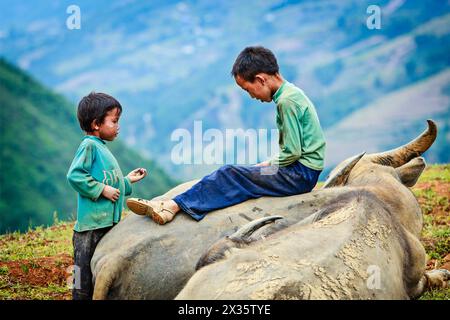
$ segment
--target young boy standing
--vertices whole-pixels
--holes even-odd
[[[119,120],[122,110],[120,103],[112,97],[106,94],[93,92],[81,99],[78,106],[77,116],[81,129],[86,132],[68,172],[67,177],[70,184],[78,193],[77,219],[74,229],[73,239],[75,272],[74,277],[75,281],[72,293],[75,300],[83,299],[92,299],[93,289],[90,263],[96,247],[103,236],[116,224],[120,221],[123,207],[124,197],[130,195],[132,191],[131,184],[144,178],[147,173],[145,169],[139,168],[134,170],[124,177],[115,158],[106,146],[106,141],[113,141],[119,133]]]
[[[280,73],[276,58],[271,51],[263,47],[247,47],[240,53],[235,62],[231,72],[238,86],[248,92],[250,96],[263,102],[269,102],[274,101],[277,107],[276,123],[279,130],[279,141],[280,153],[272,159],[253,166],[226,165],[206,176],[190,189],[170,200],[162,201],[153,201],[131,198],[127,200],[128,207],[137,214],[151,216],[154,221],[160,224],[170,222],[181,209],[199,222],[208,212],[240,203],[249,199],[264,196],[287,196],[309,192],[313,189],[324,166],[325,140],[314,105],[308,98],[301,89],[283,79]]]

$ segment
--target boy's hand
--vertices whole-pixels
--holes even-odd
[[[269,161],[266,161],[253,165],[257,167],[266,166],[270,166],[270,162]]]
[[[131,184],[132,183],[136,182],[144,178],[147,174],[147,170],[143,168],[137,168],[130,172],[127,176],[130,180]]]
[[[112,187],[106,184],[102,192],[102,195],[106,198],[114,202],[118,200],[120,195],[120,190]]]

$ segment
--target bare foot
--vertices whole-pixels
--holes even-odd
[[[180,211],[180,208],[176,202],[172,200],[167,200],[169,201],[164,201],[164,207],[170,210],[175,214]]]

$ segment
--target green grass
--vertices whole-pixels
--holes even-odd
[[[442,289],[438,290],[434,289],[427,292],[423,294],[420,298],[420,300],[450,300],[450,288],[446,288],[448,289]]]
[[[450,164],[438,165],[434,164],[427,167],[427,170],[424,171],[419,179],[418,183],[422,182],[437,181],[447,182],[450,182]]]
[[[47,287],[34,286],[8,282],[8,280],[4,280],[0,275],[0,300],[50,300],[61,299],[61,296],[64,295],[70,298],[70,291],[66,286],[62,286],[51,284]]]
[[[70,289],[65,283],[65,277],[69,277],[69,274],[64,275],[67,265],[67,256],[73,256],[73,249],[71,241],[73,232],[73,223],[62,222],[58,222],[53,226],[48,228],[38,227],[32,229],[25,233],[16,232],[0,236],[0,300],[38,300],[71,299]],[[61,268],[63,276],[55,282],[46,283],[44,277],[42,285],[28,283],[17,276],[27,277],[31,271],[40,274],[41,270],[46,267],[42,262],[46,257],[51,258],[57,268]],[[19,269],[10,267],[13,263],[19,264]]]
[[[71,241],[73,231],[71,227],[72,224],[64,223],[57,223],[59,224],[49,228],[38,227],[26,233],[15,232],[7,235],[0,236],[0,245],[1,249],[0,254],[0,262],[10,261],[27,260],[36,258],[57,256],[56,255],[64,253],[71,255],[73,254],[73,249]]]
[[[422,238],[433,239],[432,245],[425,245],[429,259],[437,259],[439,263],[442,263],[445,256],[449,254],[450,250],[450,227],[446,227],[438,228],[428,224],[422,234]]]
[[[422,174],[415,188],[413,188],[413,192],[418,199],[422,209],[424,221],[421,238],[430,261],[438,268],[445,262],[444,259],[450,252],[450,208],[449,204],[450,192],[447,184],[450,183],[450,164],[443,165],[430,165]],[[419,299],[424,300],[450,300],[450,288],[436,290],[435,289],[427,292]]]
[[[0,269],[0,276],[4,276],[9,274],[9,268],[6,266],[1,266]]]
[[[450,165],[432,165],[427,168],[418,181],[418,186],[412,190],[418,199],[422,209],[424,220],[424,224],[422,232],[422,239],[429,258],[437,260],[438,264],[442,263],[444,258],[450,251],[450,215],[449,192],[446,184],[450,182]],[[439,184],[440,188],[429,183]],[[421,184],[425,187],[420,188]]]

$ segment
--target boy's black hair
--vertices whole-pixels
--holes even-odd
[[[266,73],[270,75],[273,75],[279,72],[279,67],[275,55],[268,49],[261,46],[250,46],[252,47],[247,47],[243,50],[241,52],[236,59],[232,68],[231,75],[236,78],[237,74],[246,81],[253,82],[257,73]]]
[[[116,99],[109,95],[102,93],[91,92],[90,94],[82,98],[79,103],[78,106],[77,116],[81,129],[86,132],[93,132],[91,125],[95,119],[98,124],[102,124],[108,112],[116,108],[118,108],[120,116],[122,110],[122,106]]]

